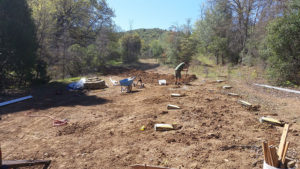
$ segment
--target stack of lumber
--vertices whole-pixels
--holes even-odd
[[[84,84],[84,89],[94,90],[99,89],[103,89],[107,87],[105,81],[97,77],[92,77],[94,78],[88,78],[86,82]]]
[[[279,146],[277,152],[273,141],[265,142],[263,142],[262,146],[264,155],[264,159],[267,164],[274,167],[279,168],[287,168],[287,164],[286,155],[288,148],[289,144],[290,143],[286,141],[289,128],[289,124],[285,124]]]

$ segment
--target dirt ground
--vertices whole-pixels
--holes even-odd
[[[31,93],[34,97],[33,99],[13,104],[0,108],[1,117],[0,124],[0,142],[4,160],[23,159],[52,159],[51,169],[129,169],[132,164],[143,164],[154,165],[185,169],[226,168],[230,169],[245,168],[262,168],[263,158],[261,144],[263,140],[274,140],[278,145],[283,128],[261,123],[257,120],[262,116],[269,116],[283,120],[291,124],[288,139],[291,143],[287,156],[299,161],[300,144],[299,140],[300,128],[300,98],[296,95],[291,95],[261,88],[234,81],[213,84],[211,80],[201,78],[195,79],[192,75],[190,84],[179,87],[173,85],[173,74],[166,75],[160,74],[159,67],[146,71],[130,70],[130,71],[101,77],[108,83],[109,89],[75,92],[68,92],[62,84],[53,84],[33,89]],[[142,77],[145,83],[145,88],[141,89],[133,88],[133,93],[120,93],[120,87],[111,85],[109,78],[117,80],[133,75]],[[68,119],[70,124],[53,128],[51,119],[44,117],[29,117],[29,115],[47,115],[54,116],[58,119]],[[178,130],[161,132],[155,131],[153,127],[157,123],[169,123],[178,125]],[[240,98],[252,103],[261,105],[260,111],[250,111],[236,103]],[[156,82],[160,79],[167,79],[169,86],[159,86]],[[168,103],[180,106],[181,110],[167,110]],[[234,89],[227,90],[221,89],[224,84],[231,84]],[[184,97],[176,98],[170,97],[171,93],[185,94]],[[228,91],[238,93],[241,97],[227,96]],[[141,126],[145,126],[145,131],[140,130]],[[173,72],[169,70],[165,72]]]

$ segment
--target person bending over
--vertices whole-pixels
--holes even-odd
[[[187,74],[188,68],[188,64],[187,64],[184,62],[183,62],[181,63],[180,64],[176,66],[175,71],[175,85],[176,85],[180,84],[181,78],[181,71],[186,71]]]

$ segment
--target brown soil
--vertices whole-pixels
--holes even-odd
[[[158,85],[158,80],[162,80],[162,79],[166,80],[168,84],[174,84],[175,82],[175,76],[170,74],[161,74],[153,72],[149,72],[140,70],[132,69],[134,70],[130,70],[120,73],[119,76],[126,77],[136,76],[138,79],[141,78],[143,82],[143,83],[152,84]],[[182,78],[184,82],[189,82],[193,81],[197,79],[195,75],[182,75]]]
[[[133,93],[120,93],[120,87],[111,86],[107,89],[82,92],[64,92],[59,95],[54,94],[56,89],[48,86],[43,89],[39,88],[33,91],[34,99],[0,108],[1,113],[5,113],[0,121],[0,141],[4,159],[52,159],[51,169],[81,169],[85,168],[94,169],[129,169],[132,164],[144,164],[164,166],[186,169],[213,168],[262,168],[263,157],[261,147],[262,140],[274,140],[278,145],[281,134],[282,128],[259,123],[258,118],[263,115],[275,113],[267,105],[272,101],[277,104],[277,99],[269,100],[257,111],[250,111],[236,103],[240,98],[228,96],[224,90],[219,87],[223,84],[204,83],[202,79],[192,81],[190,85],[184,85],[179,88],[173,85],[174,76],[170,74],[166,75],[146,71],[130,70],[117,76],[113,76],[116,80],[132,76],[141,76],[146,88],[140,89],[135,88]],[[299,137],[300,131],[299,122],[293,122],[291,115],[284,116],[277,112],[278,117],[282,118],[287,117],[286,121],[292,124],[288,139],[291,143],[288,153],[289,157],[299,159],[300,146]],[[67,126],[53,127],[51,119],[25,116],[29,112],[36,115],[51,115],[61,119],[67,118],[70,122]],[[250,98],[265,100],[260,96],[241,84],[230,91],[241,93],[241,89],[245,89],[246,94],[241,97],[257,104],[265,102],[256,102]],[[178,125],[177,130],[161,132],[154,131],[153,126],[157,123],[169,123]],[[170,86],[157,86],[158,79],[166,79]],[[180,106],[181,110],[167,110],[167,104],[172,104]],[[171,93],[179,93],[187,95],[179,98],[169,97]],[[294,101],[291,105],[299,104],[300,100],[293,96]],[[300,112],[294,111],[293,117],[300,117]],[[108,82],[109,76],[101,77]],[[139,130],[142,126],[146,126],[145,131]],[[284,107],[278,105],[279,109]]]

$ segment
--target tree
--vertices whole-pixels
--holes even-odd
[[[0,74],[1,82],[0,87],[3,88],[9,87],[11,85],[23,86],[33,81],[34,78],[42,78],[46,77],[44,71],[45,66],[37,66],[38,58],[36,53],[38,45],[36,40],[35,27],[34,23],[31,17],[31,14],[26,1],[24,0],[1,0],[0,3],[0,68],[1,76]]]
[[[300,54],[299,56],[300,50],[300,11],[296,11],[277,19],[270,24],[268,28],[268,32],[266,40],[266,47],[267,48],[263,49],[265,54],[267,55],[268,63],[269,63],[268,67],[269,73],[273,80],[280,84],[284,84],[288,81],[295,84],[300,84]]]
[[[38,53],[50,67],[49,69],[53,76],[58,77],[65,77],[65,76],[78,74],[80,71],[75,70],[74,63],[80,61],[87,63],[82,65],[87,67],[82,67],[83,72],[89,71],[97,69],[94,66],[104,62],[106,57],[111,54],[107,50],[109,45],[111,45],[111,41],[118,41],[113,38],[114,26],[111,19],[114,15],[113,11],[107,4],[106,0],[53,0],[49,1],[45,0],[28,0],[29,4],[33,11],[33,15],[37,29],[37,35],[39,46]],[[73,45],[79,45],[78,49],[87,48],[83,51],[89,51],[92,49],[96,50],[92,53],[97,53],[97,64],[91,64],[95,62],[86,62],[82,59],[73,56],[75,51],[80,53],[81,50],[74,50],[74,48],[70,49]]]
[[[235,41],[232,37],[232,10],[230,6],[230,2],[227,0],[217,0],[211,1],[212,5],[212,8],[207,9],[204,19],[197,21],[195,30],[192,36],[193,39],[198,42],[198,51],[204,53],[212,54],[215,56],[217,64],[222,63],[224,65],[225,59],[233,62],[237,62],[236,55],[239,54],[234,55],[234,47],[237,45],[231,43]],[[218,61],[220,57],[222,62]]]
[[[138,56],[140,55],[141,47],[141,40],[138,34],[126,34],[122,37],[121,41],[122,55],[122,59],[123,63],[130,63],[138,61]]]
[[[163,49],[159,41],[157,40],[153,40],[150,44],[150,50],[153,58],[159,59],[161,56],[163,52]]]

